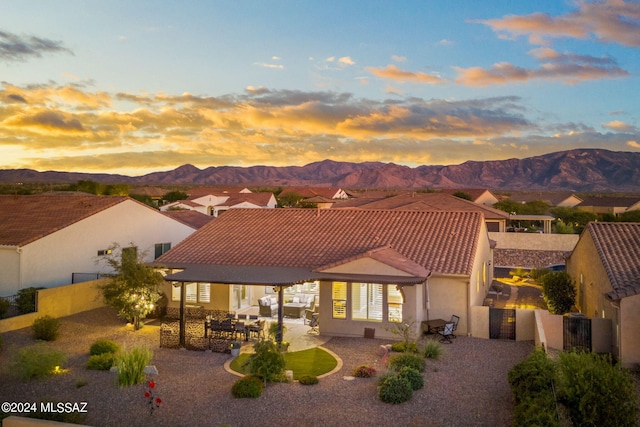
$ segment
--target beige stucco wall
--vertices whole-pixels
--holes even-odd
[[[210,293],[210,303],[196,302],[189,302],[189,304],[193,304],[201,306],[205,309],[210,310],[218,310],[231,311],[232,299],[232,285],[222,284],[215,284],[211,284]],[[169,282],[165,282],[161,288],[167,297],[167,307],[173,307],[180,308],[180,301],[173,301],[172,296],[173,285]],[[261,288],[264,289],[264,286],[254,286],[252,287],[257,289]]]
[[[611,352],[616,356],[620,355],[620,348],[622,336],[622,330],[618,327],[619,317],[618,310],[605,298],[605,294],[612,290],[609,278],[598,254],[597,250],[590,233],[584,232],[571,255],[567,260],[567,272],[576,283],[576,305],[582,313],[591,318],[610,319]],[[640,323],[636,323],[636,332]]]
[[[571,252],[579,239],[579,235],[567,234],[549,234],[527,233],[504,233],[490,232],[489,237],[497,242],[496,249],[520,249],[550,251],[564,251]]]
[[[476,307],[471,307],[472,327],[470,332],[472,336],[478,338],[489,339],[489,307],[481,306],[474,306]]]
[[[19,287],[20,279],[20,249],[14,246],[0,246],[0,267],[2,270],[2,274],[0,274],[0,296],[8,296],[15,295],[21,287]]]
[[[528,309],[516,309],[516,341],[530,341],[535,339],[535,321],[534,310]]]
[[[620,353],[623,366],[630,367],[637,367],[640,363],[640,294],[622,299],[620,303]]]
[[[133,241],[141,254],[146,252],[145,261],[149,262],[154,260],[154,244],[159,243],[170,243],[174,246],[195,231],[195,230],[133,200],[127,200],[117,205],[48,235],[22,247],[20,284],[13,286],[15,290],[31,286],[55,287],[72,282],[72,273],[103,273],[111,271],[105,262],[96,263],[98,250],[108,249],[115,242],[124,247],[129,246]]]
[[[538,334],[536,338],[536,344],[541,346],[544,342],[545,347],[558,350],[563,350],[563,316],[551,314],[545,310],[535,310],[535,315],[540,321],[536,321],[536,325],[542,325],[544,333],[543,335]],[[542,342],[538,342],[538,339],[546,341]]]
[[[46,315],[56,318],[62,317],[102,307],[105,305],[103,301],[101,292],[98,286],[101,284],[106,283],[107,279],[85,282],[52,288],[39,290],[37,298],[37,312],[0,320],[0,332],[4,332],[23,328],[31,326],[36,318]]]

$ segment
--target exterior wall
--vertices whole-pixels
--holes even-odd
[[[67,316],[105,306],[98,286],[106,282],[106,279],[85,282],[52,288],[39,290],[37,298],[37,312],[0,320],[0,332],[5,332],[31,326],[36,318],[46,315],[56,318]]]
[[[567,272],[575,282],[577,290],[576,299],[576,305],[582,313],[591,318],[611,319],[612,353],[617,356],[621,355],[620,350],[622,331],[618,326],[619,318],[618,310],[604,297],[605,293],[611,291],[612,287],[605,269],[600,258],[590,233],[584,232],[571,255],[567,260]],[[636,331],[639,324],[639,321],[636,325]]]
[[[490,192],[489,191],[485,191],[478,197],[474,200],[475,203],[482,204],[488,206],[492,206],[497,203],[498,203],[499,200]]]
[[[541,339],[546,338],[546,341],[540,343],[536,341],[536,345],[544,345],[546,349],[551,348],[551,349],[562,350],[563,348],[563,316],[551,314],[545,310],[535,310],[535,315],[538,321],[535,322],[537,328],[541,324],[543,334],[535,334]]]
[[[637,367],[640,363],[640,335],[639,331],[640,323],[640,295],[635,295],[621,300],[620,305],[620,353],[623,366],[630,367]]]
[[[483,306],[475,306],[471,308],[472,326],[470,332],[472,336],[478,338],[489,339],[489,332],[490,328],[489,321],[489,307]]]
[[[106,273],[111,271],[105,263],[97,263],[99,250],[104,250],[116,243],[124,247],[128,246],[133,242],[138,248],[139,253],[146,253],[144,260],[150,263],[154,258],[154,244],[159,243],[171,243],[172,247],[196,230],[132,200],[127,200],[110,208],[55,232],[22,247],[21,281],[19,288],[34,286],[54,287],[72,282],[72,273]]]
[[[535,321],[534,310],[526,309],[516,309],[516,341],[530,341],[535,339]]]
[[[10,296],[16,294],[20,288],[20,270],[21,254],[19,253],[20,249],[14,246],[0,246],[0,265],[2,269],[2,274],[0,274],[0,296]]]
[[[489,232],[489,237],[497,242],[496,248],[501,249],[520,249],[550,251],[564,251],[571,252],[579,239],[579,235],[563,234],[549,234],[527,233],[503,233]]]
[[[201,306],[205,309],[210,310],[218,310],[231,311],[232,299],[232,285],[222,284],[218,284],[212,283],[210,290],[210,303],[194,302],[189,302],[188,304]],[[172,296],[173,285],[169,282],[165,282],[162,286],[161,289],[167,297],[167,307],[171,307],[180,308],[180,301],[173,301]],[[255,288],[265,288],[262,286],[255,286]]]

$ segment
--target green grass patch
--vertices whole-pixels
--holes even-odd
[[[292,370],[294,375],[294,380],[299,380],[300,377],[307,376],[318,376],[329,372],[337,366],[337,360],[325,350],[318,348],[314,348],[301,351],[284,353],[286,364],[285,370]],[[250,353],[242,353],[230,363],[230,368],[235,371],[245,375],[249,374],[247,366],[242,366],[249,360]]]

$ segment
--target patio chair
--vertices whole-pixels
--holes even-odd
[[[245,325],[245,322],[241,321],[237,321],[235,325],[235,335],[236,333],[235,339],[237,339],[238,335],[239,334],[243,335],[245,341],[248,341],[249,333],[249,332]]]
[[[226,319],[221,322],[221,330],[222,334],[230,338],[234,337],[235,333],[235,329],[234,327],[231,319]]]
[[[319,316],[319,313],[312,312],[311,310],[306,310],[304,321],[304,323],[309,325],[310,327],[309,331],[306,332],[309,333],[314,333],[318,334],[319,332],[318,328],[319,324],[318,320]]]
[[[445,324],[445,326],[441,329],[437,329],[437,334],[441,336],[442,337],[438,340],[442,343],[448,343],[446,344],[452,343],[451,338],[453,338],[454,323],[453,322],[449,322]]]
[[[450,322],[453,323],[454,323],[453,331],[454,333],[457,329],[458,324],[460,319],[460,317],[456,315],[452,315]],[[452,338],[456,338],[456,335],[453,333],[451,334]]]
[[[257,321],[253,323],[246,326],[247,330],[249,331],[249,335],[254,334],[258,339],[260,336],[264,336],[264,327],[265,321],[263,320],[257,320]]]
[[[210,323],[210,329],[211,331],[210,338],[215,338],[219,337],[222,333],[222,328],[221,324],[219,320],[213,319]]]
[[[237,317],[238,320],[246,320],[247,318],[247,314],[238,314]]]

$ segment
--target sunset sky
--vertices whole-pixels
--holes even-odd
[[[275,1],[0,0],[0,169],[28,168],[32,169],[119,173],[136,176],[189,163],[201,168],[211,166],[302,165],[321,160],[393,162],[413,167],[423,164],[457,164],[469,160],[493,160],[528,157],[574,148],[604,148],[616,151],[640,152],[640,2],[619,0],[585,1],[440,0],[404,1],[293,0]]]

